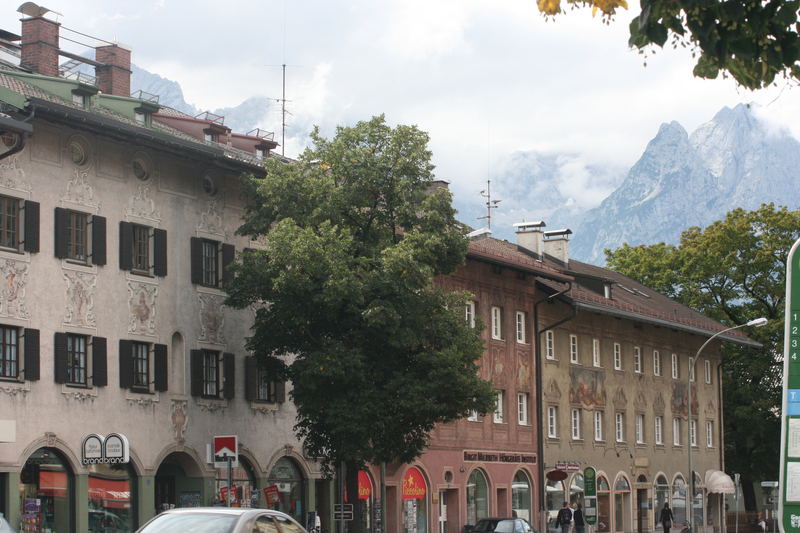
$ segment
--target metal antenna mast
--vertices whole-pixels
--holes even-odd
[[[480,195],[486,199],[485,205],[486,205],[487,212],[486,216],[478,217],[477,216],[478,220],[486,219],[487,221],[488,229],[491,229],[492,209],[496,209],[498,205],[502,200],[492,200],[491,197],[491,187],[490,189],[491,180],[487,180],[487,189],[480,191]]]

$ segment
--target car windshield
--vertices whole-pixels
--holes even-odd
[[[514,520],[502,520],[495,525],[494,532],[497,533],[514,533]]]
[[[142,529],[139,533],[181,533],[185,532],[200,533],[227,533],[231,531],[238,519],[238,515],[207,513],[176,513],[174,514],[166,514],[159,516]]]
[[[495,527],[499,521],[497,520],[490,520],[484,519],[479,521],[473,529],[473,533],[487,533],[495,531]]]

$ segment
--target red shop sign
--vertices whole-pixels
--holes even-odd
[[[265,499],[268,505],[272,505],[276,504],[280,502],[280,498],[279,491],[277,485],[271,485],[263,488]]]
[[[369,500],[372,494],[372,484],[368,474],[364,471],[358,471],[358,495],[359,499],[364,500]]]
[[[412,467],[407,470],[407,471],[403,480],[402,491],[402,500],[423,499],[426,495],[426,483],[422,474],[419,469]]]

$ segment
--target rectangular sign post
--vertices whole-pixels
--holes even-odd
[[[597,520],[596,475],[596,470],[590,466],[584,469],[584,520],[588,525],[593,526],[596,524]]]
[[[786,278],[786,310],[784,340],[784,367],[781,442],[781,453],[779,491],[779,525],[781,533],[800,533],[800,239],[793,244],[788,256]]]
[[[222,468],[227,467],[227,486],[228,488],[226,502],[227,507],[231,507],[233,498],[232,481],[233,476],[232,471],[234,467],[238,467],[238,436],[234,435],[227,436],[213,436],[214,462],[216,468]]]

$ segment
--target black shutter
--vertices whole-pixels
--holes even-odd
[[[276,403],[284,403],[286,399],[285,385],[285,381],[279,381],[275,383],[275,387]]]
[[[233,273],[227,268],[234,262],[235,256],[235,245],[224,243],[222,245],[222,281],[223,287],[227,287],[230,282],[233,278]]]
[[[121,270],[131,270],[133,265],[133,225],[129,222],[121,221],[119,225],[119,266]]]
[[[91,234],[92,248],[91,252],[92,264],[101,266],[106,264],[106,221],[105,217],[96,215],[92,217],[91,225],[92,224]]]
[[[24,237],[23,250],[27,252],[34,253],[39,252],[40,216],[40,203],[28,200],[24,204]]]
[[[192,396],[202,396],[203,392],[203,354],[202,350],[190,350],[190,357],[191,393]]]
[[[102,387],[108,385],[107,358],[107,342],[106,338],[98,337],[92,337],[92,382],[93,386]]]
[[[223,393],[223,397],[226,399],[231,399],[234,397],[235,389],[235,358],[233,353],[223,353],[223,370],[224,374]]]
[[[249,401],[257,400],[258,382],[258,361],[254,356],[244,357],[245,367],[245,399]]]
[[[39,330],[26,328],[23,333],[24,341],[24,379],[30,381],[35,381],[40,379],[40,334]]]
[[[154,390],[160,392],[164,392],[168,390],[168,361],[167,346],[162,344],[154,344]]]
[[[120,339],[119,342],[119,352],[118,356],[119,362],[119,380],[120,388],[129,389],[133,386],[133,368],[132,345],[132,341]]]
[[[167,276],[167,231],[162,229],[154,229],[153,240],[154,238],[154,263],[153,272],[155,276],[163,277]]]
[[[64,333],[60,333],[56,332],[54,336],[54,378],[56,383],[67,383],[67,335]]]
[[[55,228],[54,226],[55,244],[54,253],[57,258],[67,258],[67,252],[68,231],[67,218],[67,212],[64,208],[56,207],[54,216]]]
[[[202,249],[202,239],[193,236],[191,239],[190,261],[191,265],[191,283],[196,284],[202,284],[203,280]]]

